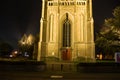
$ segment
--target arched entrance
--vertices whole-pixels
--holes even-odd
[[[71,60],[71,25],[70,21],[68,17],[68,13],[66,13],[66,18],[63,23],[63,32],[62,35],[63,33],[62,40],[63,38],[62,42],[63,40],[62,45],[62,60]]]

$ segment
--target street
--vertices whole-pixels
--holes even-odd
[[[80,73],[76,72],[26,72],[22,71],[24,72],[20,71],[19,72],[15,71],[12,71],[8,72],[7,71],[3,72],[0,72],[0,80],[113,80],[113,79],[115,80],[120,79],[120,73],[82,73],[78,72]]]

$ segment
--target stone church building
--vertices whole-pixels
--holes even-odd
[[[38,46],[38,53],[37,60],[40,61],[45,61],[43,60],[49,61],[49,60],[54,58],[58,60],[59,61],[75,61],[79,60],[84,61],[94,61],[95,59],[95,53],[94,34],[94,22],[92,12],[92,0],[42,0],[42,13],[40,21],[40,38]]]

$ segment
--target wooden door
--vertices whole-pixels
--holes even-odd
[[[66,49],[62,51],[62,60],[67,60],[67,61],[71,60],[71,50],[70,49]]]

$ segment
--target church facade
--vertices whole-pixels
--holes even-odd
[[[94,34],[94,22],[92,14],[92,0],[42,0],[42,13],[40,21],[40,38],[38,46],[38,54],[37,59],[38,61],[51,60],[48,58],[54,58],[59,60],[60,61],[75,61],[79,60],[84,61],[94,61],[95,59],[95,53]]]

